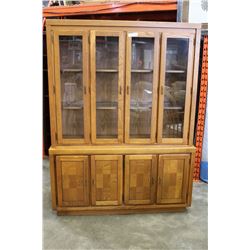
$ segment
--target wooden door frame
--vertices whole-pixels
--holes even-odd
[[[90,60],[91,82],[91,140],[93,144],[108,144],[123,143],[123,129],[124,107],[124,81],[125,59],[125,35],[123,31],[101,30],[95,29],[90,31],[90,54],[91,62]],[[96,138],[96,36],[102,36],[119,37],[119,45],[118,52],[119,50],[118,59],[119,59],[118,66],[119,64],[118,73],[118,132],[118,139],[100,139]]]
[[[57,130],[58,137],[57,139],[58,144],[86,144],[90,142],[90,120],[88,111],[90,106],[90,94],[88,90],[89,88],[89,59],[88,36],[88,32],[80,30],[67,30],[63,29],[54,31],[54,51],[55,73],[55,98],[56,102],[55,102]],[[82,139],[64,139],[63,136],[62,126],[61,93],[60,68],[60,57],[59,40],[59,36],[81,36],[82,38],[82,85],[83,93],[82,93],[84,105],[83,114],[83,120],[84,128],[83,135],[84,135]]]
[[[91,203],[93,206],[110,205],[120,205],[122,204],[123,184],[123,156],[121,155],[91,155]],[[117,162],[117,190],[118,200],[112,201],[96,201],[96,160],[100,160],[103,161],[107,160],[109,161],[116,160]]]
[[[157,198],[156,200],[157,204],[163,204],[182,203],[187,203],[187,196],[189,187],[188,186],[189,177],[190,163],[190,154],[168,154],[166,155],[159,155],[158,166],[158,171],[157,190]],[[184,162],[183,176],[182,193],[182,197],[180,201],[176,202],[176,200],[167,199],[163,199],[161,198],[162,188],[162,178],[164,166],[164,159],[171,160],[179,160],[183,159],[185,163]]]
[[[56,171],[57,191],[58,205],[59,207],[66,206],[73,206],[71,207],[75,206],[67,202],[63,201],[63,197],[62,180],[62,173],[61,162],[65,161],[76,162],[83,162],[84,174],[83,173],[84,183],[84,194],[85,200],[80,204],[78,204],[82,206],[86,206],[90,205],[89,192],[90,188],[88,187],[90,186],[89,179],[90,181],[89,174],[89,157],[87,156],[80,156],[73,155],[69,156],[56,156]]]
[[[155,155],[125,155],[125,165],[124,192],[124,200],[125,204],[138,204],[136,205],[143,204],[151,204],[155,203],[156,192],[156,188],[157,168],[157,156]],[[151,185],[149,186],[151,187],[150,194],[150,200],[131,200],[129,199],[130,177],[130,160],[152,160],[151,172],[150,181]]]
[[[174,29],[169,31],[164,31],[162,36],[161,45],[160,79],[159,96],[158,121],[158,125],[157,142],[165,144],[179,144],[188,145],[190,140],[188,140],[190,125],[190,118],[192,93],[194,62],[194,54],[195,50],[194,48],[195,30],[178,30]],[[163,122],[164,100],[165,74],[166,57],[165,57],[167,46],[167,38],[188,38],[189,40],[188,59],[186,83],[186,90],[184,111],[183,130],[183,138],[162,138],[163,126]]]
[[[146,31],[144,32],[140,31],[140,32],[136,31],[131,31],[127,32],[126,47],[126,86],[125,109],[125,143],[138,144],[150,144],[155,143],[156,139],[156,135],[157,113],[157,95],[159,68],[159,63],[160,49],[159,44],[160,36],[160,32],[150,32]],[[132,37],[150,38],[154,38],[154,57],[153,80],[153,84],[152,88],[153,92],[152,99],[151,125],[151,129],[150,138],[130,138],[130,103],[131,81],[131,58],[132,48],[131,50]]]

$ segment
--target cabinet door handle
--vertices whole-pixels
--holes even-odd
[[[159,176],[158,180],[158,184],[161,185],[161,178]]]
[[[162,96],[163,94],[163,86],[161,84],[160,92]]]
[[[152,176],[151,181],[151,182],[153,186],[155,182],[153,177]]]
[[[119,91],[121,96],[122,94],[122,86],[120,86],[120,90]]]
[[[127,86],[127,95],[129,95],[129,86]]]
[[[86,86],[84,86],[84,93],[86,96],[87,93]]]
[[[96,180],[92,179],[92,185],[95,185],[95,181]]]

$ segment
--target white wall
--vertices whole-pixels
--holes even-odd
[[[208,10],[207,12],[208,6],[208,0],[189,0],[189,19],[189,23],[208,23]]]

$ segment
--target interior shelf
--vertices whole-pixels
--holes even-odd
[[[153,71],[153,69],[131,69],[131,72],[134,73],[152,73]]]
[[[170,107],[164,106],[164,109],[169,110],[181,110],[184,108],[182,107]]]
[[[99,110],[114,110],[118,108],[114,106],[113,106],[97,106],[96,109]]]
[[[166,70],[165,73],[178,73],[176,74],[181,73],[185,73],[185,70]]]
[[[119,71],[116,69],[97,69],[96,72],[105,73],[116,73]]]
[[[82,72],[82,69],[73,69],[67,68],[69,69],[61,69],[61,72],[64,72],[62,73],[67,72]]]
[[[63,109],[66,110],[78,110],[83,109],[83,107],[77,106],[70,106],[66,107],[68,106],[65,107],[64,105]]]
[[[134,110],[145,111],[150,110],[153,108],[151,106],[147,107],[135,107],[131,106],[130,109],[130,110]]]
[[[118,105],[117,103],[113,102],[108,102],[110,103],[104,102],[97,102],[96,105],[96,109],[99,110],[113,110],[117,109]]]

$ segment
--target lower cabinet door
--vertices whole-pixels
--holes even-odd
[[[125,158],[125,204],[150,204],[154,203],[155,195],[155,183],[157,167],[157,163],[156,156],[152,155],[126,155]]]
[[[57,156],[56,159],[57,188],[58,200],[58,206],[89,206],[89,163],[88,156]]]
[[[122,202],[122,155],[95,155],[91,157],[91,183],[92,181],[91,187],[92,205],[120,205]]]
[[[163,204],[178,203],[185,203],[187,194],[189,162],[190,156],[187,154],[171,154],[167,155],[159,155],[158,172],[157,198],[157,203]]]

